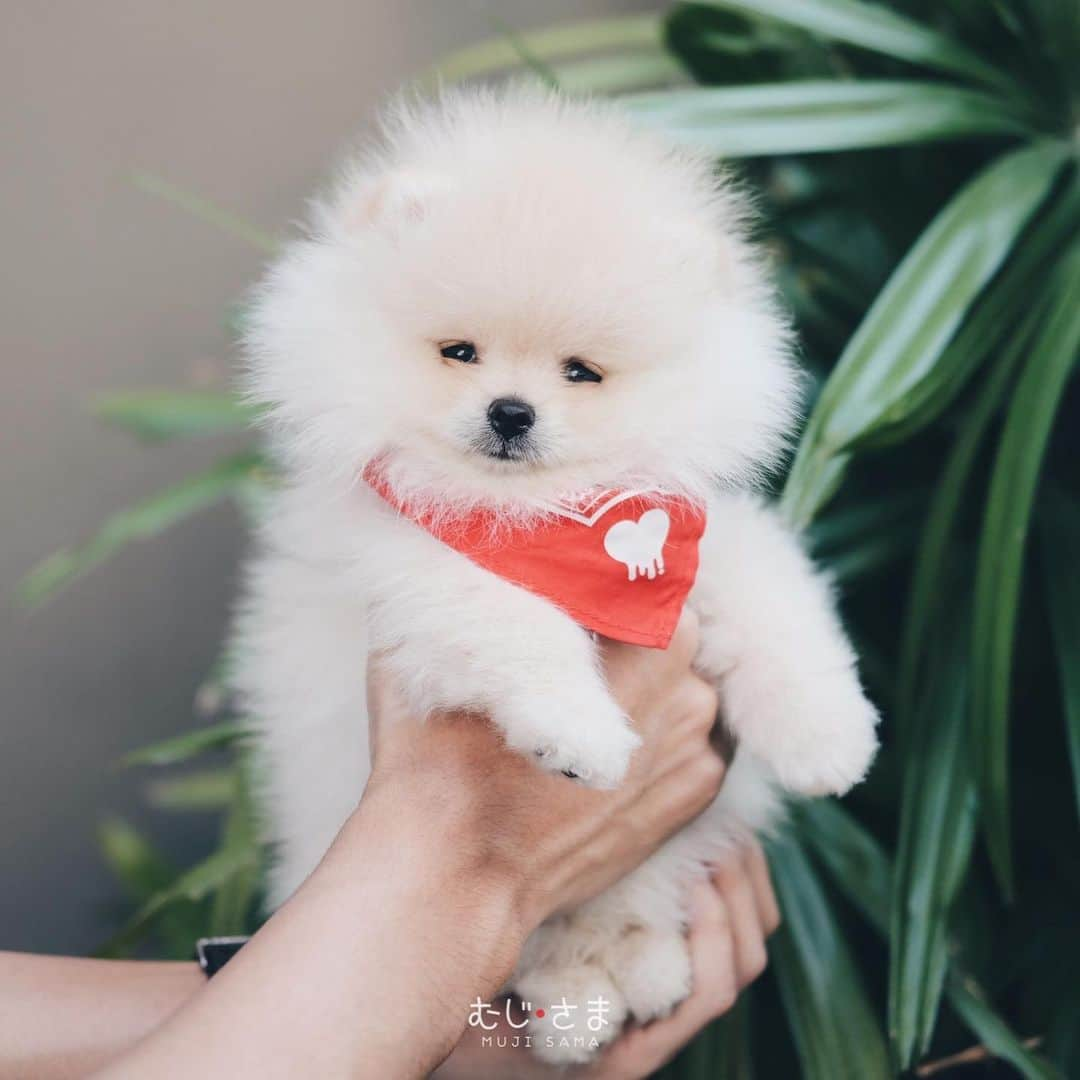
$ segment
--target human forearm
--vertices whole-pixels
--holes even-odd
[[[482,853],[445,841],[473,831],[462,801],[419,788],[405,801],[399,792],[370,791],[312,878],[267,924],[229,966],[154,1036],[108,1071],[106,1075],[205,1076],[345,1075],[410,1077],[426,1075],[453,1046],[465,1026],[469,1003],[479,993],[493,993],[508,973],[523,940],[512,881]]]
[[[411,715],[406,699],[375,665],[369,674],[374,769],[361,803],[311,878],[225,970],[172,1019],[109,1070],[109,1075],[340,1075],[409,1077],[427,1074],[459,1038],[474,999],[490,999],[504,982],[528,933],[551,913],[575,907],[625,874],[715,797],[724,769],[708,738],[716,712],[715,693],[689,672],[697,644],[694,621],[685,617],[668,651],[612,650],[606,667],[615,693],[644,738],[624,784],[612,792],[588,791],[559,776],[546,775],[508,748],[481,718],[462,714],[427,718]]]
[[[0,1078],[30,1076],[43,1080],[85,1076],[125,1051],[164,1021],[203,985],[204,978],[194,963],[115,961],[0,953]]]

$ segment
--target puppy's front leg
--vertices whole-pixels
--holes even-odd
[[[413,588],[395,588],[370,610],[374,648],[385,648],[419,712],[465,707],[488,713],[512,747],[550,771],[571,774],[593,787],[612,787],[622,779],[638,739],[609,692],[600,670],[595,646],[589,634],[553,605],[476,567],[458,555],[432,546],[410,576]]]
[[[691,600],[701,615],[702,650],[699,659],[701,669],[719,681],[725,719],[744,746],[772,766],[784,787],[806,794],[842,793],[863,777],[876,749],[876,711],[863,694],[856,671],[856,658],[834,610],[830,588],[777,517],[750,496],[718,498],[710,508],[708,529],[702,544],[701,571]]]

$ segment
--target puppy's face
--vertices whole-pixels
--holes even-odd
[[[600,480],[676,458],[692,427],[703,376],[691,346],[703,303],[700,287],[686,274],[661,273],[649,258],[650,239],[620,215],[574,214],[572,221],[560,220],[554,209],[537,224],[492,220],[491,200],[436,194],[421,220],[402,223],[387,251],[387,275],[375,299],[393,345],[400,383],[390,407],[397,418],[393,442],[399,453],[475,477],[483,486],[564,486],[570,481]]]
[[[449,450],[459,452],[472,464],[493,472],[540,470],[568,459],[582,460],[580,455],[588,450],[588,440],[574,438],[575,432],[595,432],[601,409],[593,398],[578,391],[574,398],[563,392],[564,387],[602,384],[605,372],[596,364],[573,354],[563,357],[523,351],[519,353],[467,340],[436,341],[439,355],[451,367],[487,368],[484,372],[475,371],[441,379],[441,408],[420,424],[433,439],[446,441]]]
[[[406,483],[467,498],[554,497],[595,485],[650,481],[698,489],[713,478],[742,478],[776,450],[778,432],[789,418],[793,389],[779,329],[735,231],[725,232],[706,180],[688,168],[579,127],[553,129],[543,116],[532,133],[522,126],[495,151],[469,144],[436,147],[426,162],[348,184],[317,238],[302,245],[281,266],[258,307],[252,341],[258,389],[291,431],[290,447],[308,467],[355,470],[374,454],[391,453]]]

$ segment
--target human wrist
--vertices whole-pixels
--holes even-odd
[[[298,1070],[302,1053],[307,1070],[317,1074],[426,1075],[452,1050],[466,1028],[470,1005],[477,997],[492,998],[511,973],[523,940],[513,911],[512,894],[500,878],[482,875],[454,841],[460,821],[452,810],[440,817],[431,801],[403,800],[398,785],[375,785],[348,819],[319,866],[197,1000],[148,1052],[165,1061],[198,1029],[226,1044],[239,1037],[237,1017],[262,1018],[261,1053],[280,1057],[282,1072]],[[298,956],[304,956],[304,979],[281,981],[277,976]],[[145,1059],[135,1056],[118,1075],[150,1075]],[[312,1011],[313,987],[333,987],[333,994]]]
[[[524,863],[518,856],[508,856],[493,824],[491,810],[445,776],[431,777],[397,773],[390,777],[374,776],[357,808],[349,818],[324,861],[327,873],[343,870],[356,888],[364,888],[386,868],[385,880],[394,893],[393,902],[413,905],[428,911],[443,924],[454,945],[467,951],[475,974],[502,978],[508,975],[528,934],[540,920],[532,921]]]

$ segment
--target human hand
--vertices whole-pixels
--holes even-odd
[[[529,932],[554,911],[579,904],[634,867],[717,795],[723,763],[708,741],[717,707],[716,694],[689,671],[697,646],[696,621],[688,617],[665,654],[613,646],[605,652],[610,685],[643,737],[630,774],[618,792],[589,791],[540,771],[506,747],[482,719],[461,714],[424,720],[411,715],[403,695],[372,660],[369,683],[374,767],[365,793],[316,869],[222,973],[200,989],[172,1018],[114,1063],[110,1076],[218,1075],[225,1061],[231,1075],[314,1073],[427,1076],[461,1039],[469,1002],[503,985]],[[288,977],[297,955],[304,956],[305,979]]]
[[[435,1075],[440,1080],[593,1080],[637,1080],[655,1073],[712,1021],[728,1011],[740,991],[761,974],[766,964],[765,940],[777,927],[781,918],[761,848],[752,843],[694,887],[690,897],[691,922],[689,940],[693,971],[693,992],[669,1017],[642,1027],[630,1026],[589,1066],[570,1070],[545,1064],[533,1055],[522,1038],[529,1028],[515,1029],[503,1021],[492,1032],[471,1027]]]
[[[494,876],[511,888],[523,936],[554,912],[575,907],[625,875],[716,798],[724,772],[723,758],[710,741],[718,707],[716,692],[690,670],[698,645],[697,619],[687,611],[667,651],[604,643],[603,658],[609,686],[642,739],[624,782],[614,791],[592,791],[561,777],[548,775],[506,747],[482,717],[458,713],[425,720],[411,715],[403,696],[374,657],[368,667],[373,770],[364,801],[380,801],[389,815],[418,814],[445,835],[448,817],[452,818],[454,842],[472,850],[479,882]]]

